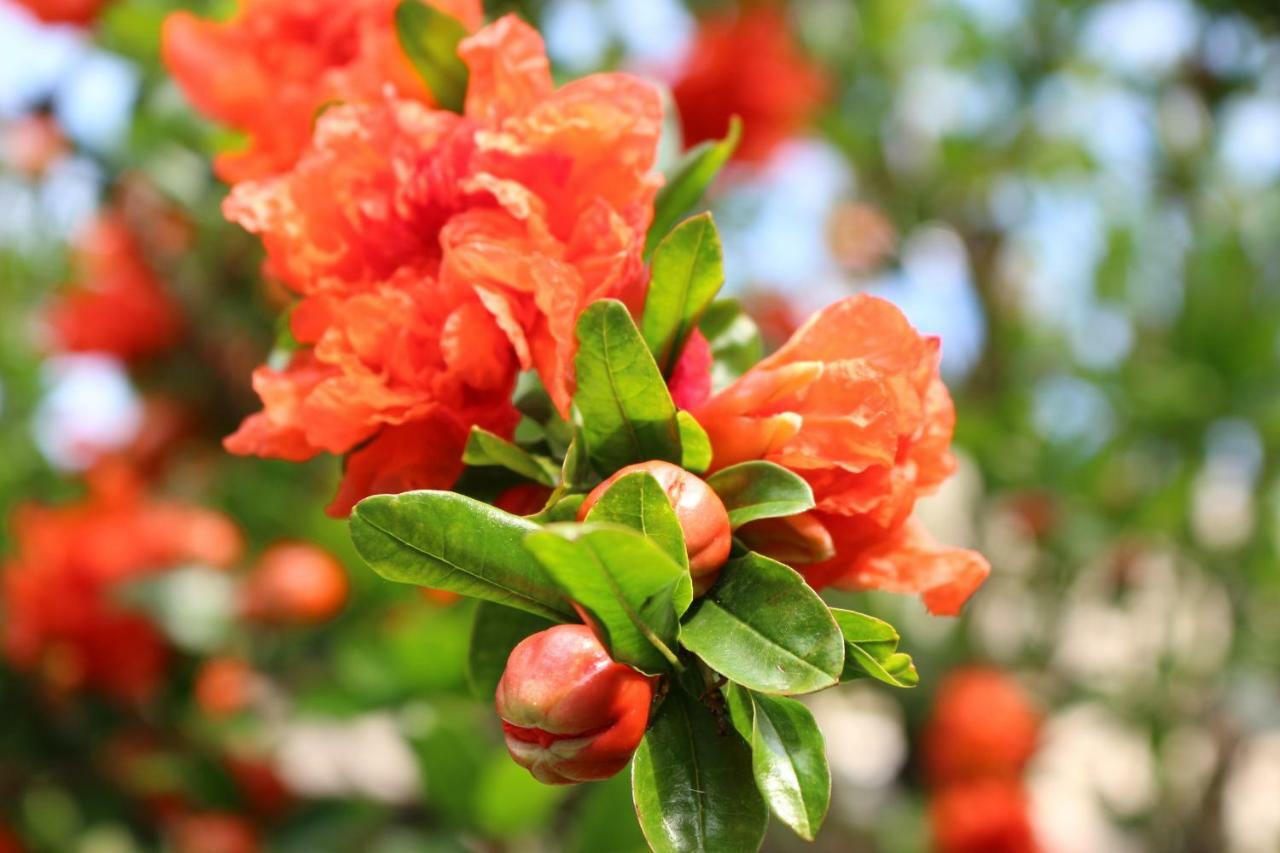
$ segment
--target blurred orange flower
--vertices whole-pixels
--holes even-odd
[[[196,676],[194,691],[197,704],[204,713],[213,718],[223,718],[236,715],[247,707],[252,697],[256,676],[248,663],[241,659],[232,657],[216,657],[208,660],[202,665]]]
[[[267,623],[282,624],[301,624],[322,622],[335,616],[346,604],[349,584],[345,569],[333,556],[323,549],[305,542],[280,542],[262,552],[252,573],[245,578],[242,590],[242,608],[246,618]]]
[[[985,667],[970,667],[951,671],[940,685],[922,741],[924,761],[930,781],[939,784],[985,777],[1018,777],[1036,750],[1041,721],[1039,712],[1015,679],[999,670]]]
[[[28,9],[43,21],[50,23],[65,23],[87,25],[96,19],[102,7],[106,5],[107,0],[17,0],[18,4]]]
[[[895,306],[881,299],[859,294],[818,311],[787,343],[693,413],[710,436],[714,452],[713,470],[751,459],[767,459],[791,469],[811,483],[817,504],[811,515],[794,521],[811,527],[816,518],[831,536],[835,557],[800,568],[814,587],[836,586],[920,594],[931,613],[954,615],[990,572],[986,560],[974,551],[939,547],[911,517],[917,498],[932,492],[953,472],[955,462],[949,450],[955,410],[938,373],[939,340],[919,335]],[[802,538],[813,541],[812,530]]]
[[[936,853],[1035,853],[1040,849],[1030,820],[1029,805],[1021,783],[1016,780],[983,779],[946,787],[932,796],[929,807],[930,820]]]
[[[76,237],[73,254],[74,281],[46,309],[45,319],[52,332],[56,349],[74,352],[99,352],[113,355],[125,361],[136,361],[164,351],[177,343],[181,331],[182,319],[178,308],[144,258],[136,239],[119,216],[107,212],[93,221]]]
[[[1,628],[5,655],[15,668],[38,673],[57,693],[89,688],[121,701],[143,701],[158,689],[170,655],[166,641],[146,617],[127,608],[115,598],[120,584],[189,562],[222,567],[238,559],[242,537],[232,523],[220,514],[189,506],[146,500],[133,476],[118,469],[103,469],[91,476],[91,495],[82,503],[58,508],[20,507],[13,520],[17,551],[0,571],[4,618]]]
[[[245,150],[219,155],[215,165],[220,178],[232,182],[262,177],[291,168],[308,143],[317,113],[331,103],[375,99],[390,85],[400,96],[431,103],[431,95],[399,47],[393,19],[397,0],[243,0],[236,14],[226,22],[204,21],[187,12],[177,12],[166,18],[161,39],[165,64],[198,110],[211,118],[246,133],[249,142]],[[483,21],[481,0],[432,0],[431,5],[461,21],[471,31]]]
[[[822,104],[829,86],[822,68],[803,53],[782,10],[770,5],[759,5],[730,16],[717,16],[703,22],[688,55],[688,60],[672,87],[687,145],[724,137],[734,114],[743,120],[743,133],[734,158],[755,164],[764,161],[780,143],[804,128]]]
[[[263,848],[258,831],[247,819],[237,814],[218,812],[190,812],[179,817],[172,822],[170,829],[170,842],[175,853],[256,853]]]
[[[471,70],[465,115],[431,110],[417,101],[394,98],[334,106],[317,120],[315,139],[292,170],[276,178],[237,184],[225,204],[226,215],[263,238],[271,271],[302,298],[290,319],[294,336],[307,347],[283,370],[261,367],[253,379],[265,406],[225,442],[231,452],[302,460],[322,452],[351,453],[333,514],[344,515],[364,495],[415,488],[448,488],[461,470],[460,454],[471,424],[508,436],[518,419],[509,397],[519,369],[536,368],[560,412],[568,412],[576,316],[592,301],[609,296],[637,301],[645,280],[641,254],[659,179],[652,170],[661,120],[660,98],[651,86],[624,74],[595,74],[555,90],[539,35],[510,15],[463,41],[458,51]]]

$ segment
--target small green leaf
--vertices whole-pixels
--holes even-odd
[[[679,521],[667,495],[656,479],[646,471],[635,471],[616,480],[598,500],[587,516],[586,522],[618,524],[640,532],[656,543],[675,562],[684,570],[688,570],[688,555]]]
[[[730,685],[727,694],[729,709],[736,729],[746,737],[752,748],[752,766],[757,786],[775,815],[802,838],[812,841],[820,828],[829,807],[831,784],[823,737],[810,711],[796,700],[755,694],[737,685]]]
[[[689,412],[681,410],[676,414],[681,438],[682,456],[682,467],[692,472],[700,474],[706,471],[712,460],[713,452],[708,435],[696,420]]]
[[[558,522],[570,522],[575,520],[579,509],[586,498],[586,494],[571,494],[559,499],[539,513],[525,517],[529,520],[538,524],[546,524]]]
[[[707,188],[734,152],[741,136],[742,122],[734,115],[725,138],[719,141],[706,141],[687,151],[675,168],[656,197],[653,221],[648,234],[646,253],[651,252],[672,227],[698,203]]]
[[[547,457],[533,455],[516,445],[478,426],[473,426],[463,455],[463,463],[475,466],[497,466],[505,468],[539,484],[551,487],[556,485],[559,471],[556,465]]]
[[[755,323],[742,309],[737,301],[727,299],[713,302],[703,315],[699,327],[708,341],[713,357],[713,388],[722,389],[763,358],[763,341]]]
[[[458,43],[468,35],[464,25],[456,19],[418,0],[401,0],[394,11],[397,34],[402,50],[432,93],[438,106],[443,109],[459,113],[463,110],[468,81],[468,69],[457,53]]]
[[[837,683],[844,664],[844,645],[839,629],[827,606],[796,572],[786,566],[755,553],[727,562],[711,590],[695,604],[681,629],[681,642],[711,667],[733,681],[760,692],[775,694],[798,694],[819,690]]]
[[[724,277],[721,242],[710,212],[685,220],[661,241],[653,255],[649,288],[641,321],[643,336],[663,374],[669,375],[686,342],[723,283]]]
[[[870,676],[893,686],[909,688],[919,684],[919,676],[909,655],[897,651],[900,635],[892,625],[874,617],[852,611],[832,608],[831,612],[842,632],[846,647],[846,657],[841,682]]]
[[[467,678],[473,693],[483,701],[491,703],[511,652],[520,641],[531,635],[554,626],[556,623],[523,611],[482,600],[476,608],[471,629]]]
[[[689,573],[669,558],[660,547],[640,533],[621,527],[590,525],[559,525],[529,534],[524,544],[577,605],[587,612],[612,657],[652,675],[669,670],[673,662],[679,628],[678,615],[688,608],[692,595]]]
[[[578,438],[584,439],[587,456],[600,474],[607,475],[631,463],[658,459],[676,463],[681,461],[680,436],[675,406],[662,376],[624,304],[615,300],[600,300],[591,304],[581,315],[576,326],[579,348],[575,361],[577,388],[573,400],[575,419],[580,429]]]
[[[765,518],[790,516],[813,508],[815,504],[811,487],[802,477],[779,465],[766,461],[749,461],[725,468],[708,478],[707,482],[722,500],[728,512],[731,526],[735,529],[746,523]]]
[[[523,548],[524,536],[539,528],[533,523],[466,496],[450,492],[420,491],[393,495],[378,495],[361,500],[350,516],[350,532],[357,551],[370,567],[389,580],[443,589],[517,608],[559,622],[574,615],[557,584]]]
[[[636,752],[632,766],[632,793],[637,816],[649,846],[657,853],[749,853],[761,847],[769,813],[752,780],[751,755],[746,743],[732,730],[721,732],[710,712],[697,701],[680,690],[671,691]]]

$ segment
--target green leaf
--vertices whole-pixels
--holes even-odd
[[[470,634],[467,679],[474,694],[485,702],[492,701],[511,652],[519,642],[529,636],[554,626],[556,623],[524,611],[482,600],[476,608]]]
[[[524,544],[577,605],[587,612],[613,658],[653,675],[668,670],[672,666],[679,628],[678,615],[688,608],[692,595],[689,573],[669,558],[658,545],[631,529],[609,526],[559,525],[529,534]]]
[[[840,681],[846,681],[869,676],[893,686],[908,688],[918,685],[919,676],[909,655],[897,651],[900,635],[892,625],[874,617],[853,611],[832,608],[831,612],[840,628],[846,645],[846,659]]]
[[[580,804],[576,806],[569,827],[569,841],[566,848],[567,853],[648,853],[649,849],[636,819],[632,799],[631,783],[628,774],[620,773],[610,778],[585,787]]]
[[[706,141],[687,151],[656,197],[653,221],[648,234],[646,253],[650,252],[678,221],[696,205],[709,185],[734,152],[741,136],[742,122],[734,115],[725,138],[719,141]]]
[[[839,629],[826,605],[795,570],[755,553],[727,562],[711,590],[695,604],[681,629],[681,642],[711,667],[733,681],[760,692],[775,694],[797,694],[819,690],[837,683],[844,664],[844,645]]]
[[[540,524],[546,524],[558,522],[572,522],[576,519],[579,508],[586,498],[586,494],[570,494],[556,501],[537,514],[525,517],[530,521]]]
[[[732,730],[721,732],[709,711],[682,690],[671,691],[636,752],[632,766],[632,792],[637,816],[649,846],[657,853],[748,853],[761,847],[769,814],[752,780],[750,752],[745,742]]]
[[[755,322],[744,312],[737,301],[727,299],[713,302],[704,313],[699,327],[708,341],[713,357],[713,387],[720,390],[757,363],[763,356],[763,341]]]
[[[747,738],[752,750],[752,767],[757,786],[775,815],[802,838],[812,841],[820,828],[829,808],[831,784],[823,737],[810,711],[797,700],[755,694],[737,685],[730,685],[727,694],[728,704],[735,728]]]
[[[574,615],[556,583],[523,548],[524,537],[538,527],[533,523],[466,496],[450,492],[420,491],[394,495],[379,495],[364,499],[355,507],[350,518],[350,532],[358,553],[376,572],[389,580],[443,589],[513,607],[559,622]]]
[[[539,484],[554,488],[558,479],[559,469],[549,458],[531,454],[518,446],[489,431],[473,425],[463,456],[463,463],[475,466],[497,466],[505,468]]]
[[[468,69],[457,53],[458,43],[468,35],[466,28],[460,21],[418,0],[401,0],[395,11],[395,24],[400,45],[409,60],[432,93],[438,106],[449,111],[462,113],[468,82]]]
[[[631,463],[657,459],[677,463],[681,460],[680,436],[675,406],[662,376],[626,308],[617,300],[600,300],[591,304],[581,315],[576,326],[579,348],[575,361],[577,388],[572,401],[587,455],[600,474],[607,475]]]
[[[528,835],[545,827],[551,822],[558,807],[570,792],[566,786],[545,785],[533,778],[526,769],[515,763],[504,749],[492,754],[477,781],[476,796],[473,804],[475,824],[486,836],[500,838],[514,838]]]
[[[643,336],[663,374],[669,375],[687,340],[724,282],[721,241],[710,212],[685,220],[662,240],[652,256],[650,284],[641,321]]]
[[[722,500],[728,512],[731,525],[735,529],[746,523],[764,518],[791,516],[812,508],[815,504],[811,487],[802,477],[779,465],[766,461],[749,461],[725,468],[708,478],[707,482]]]
[[[665,553],[684,570],[688,570],[688,556],[682,530],[669,498],[657,480],[646,471],[635,471],[616,480],[598,500],[586,517],[588,523],[613,523],[627,527],[642,533],[662,548]]]
[[[690,471],[700,474],[706,471],[712,460],[713,452],[708,435],[696,420],[689,412],[681,410],[676,414],[681,438],[682,456],[681,466]]]

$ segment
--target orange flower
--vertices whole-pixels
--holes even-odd
[[[182,324],[178,309],[144,259],[136,240],[118,216],[108,213],[95,220],[79,234],[74,247],[75,282],[47,308],[46,319],[58,348],[66,351],[107,353],[126,361],[136,361],[166,350],[177,342]]]
[[[67,23],[81,25],[88,25],[96,19],[102,7],[106,4],[106,0],[17,0],[18,4],[25,7],[46,23]]]
[[[644,285],[641,253],[658,181],[652,170],[661,114],[655,89],[625,74],[592,75],[555,91],[540,37],[512,15],[465,39],[458,51],[471,70],[465,115],[431,110],[417,101],[393,97],[332,107],[318,119],[313,142],[287,174],[235,186],[224,207],[227,216],[263,238],[271,271],[302,298],[290,319],[296,339],[308,346],[283,371],[262,367],[253,380],[265,406],[225,442],[231,452],[303,460],[320,452],[351,453],[341,492],[329,510],[341,516],[364,495],[415,488],[448,488],[461,470],[460,454],[471,424],[509,435],[519,417],[509,399],[518,370],[536,367],[561,413],[568,412],[576,317],[587,304],[602,297],[637,298]]]
[[[940,784],[983,777],[1019,777],[1035,751],[1040,730],[1040,715],[1028,696],[1012,677],[996,669],[981,667],[970,667],[950,672],[939,688],[931,715],[923,736],[924,761],[931,783]]]
[[[821,105],[829,86],[821,68],[802,53],[781,10],[762,4],[732,16],[719,16],[703,22],[689,53],[689,60],[671,89],[680,115],[686,145],[724,137],[734,114],[743,120],[743,134],[734,156],[741,161],[757,163],[765,160],[781,142],[803,128]]]
[[[220,812],[190,812],[175,818],[170,828],[170,843],[175,853],[257,853],[263,848],[257,829],[245,818],[236,814]]]
[[[946,787],[932,797],[928,808],[936,853],[1036,853],[1040,848],[1030,821],[1029,805],[1021,783],[1016,780],[985,779]]]
[[[305,624],[322,622],[334,617],[346,604],[349,585],[346,572],[340,562],[325,550],[305,542],[282,542],[273,545],[262,553],[252,573],[245,578],[242,589],[243,611],[248,619],[270,624]]]
[[[948,449],[955,418],[951,400],[938,374],[939,340],[919,335],[895,306],[879,298],[862,295],[839,301],[814,315],[786,344],[694,412],[714,445],[713,469],[752,459],[768,459],[796,471],[812,485],[817,505],[812,514],[793,521],[811,528],[815,519],[828,531],[836,556],[801,568],[815,589],[829,585],[920,594],[931,613],[955,614],[990,571],[985,559],[973,551],[938,547],[911,517],[917,497],[934,491],[952,472],[955,462]],[[805,541],[816,541],[811,529],[796,531]]]
[[[218,657],[210,659],[203,664],[197,674],[194,689],[196,702],[203,712],[212,718],[223,718],[236,715],[248,707],[254,688],[256,676],[248,663],[241,659],[232,657]]]
[[[91,482],[92,495],[84,503],[60,508],[24,507],[14,516],[14,528],[18,549],[0,574],[5,619],[2,628],[5,655],[16,668],[37,672],[60,693],[86,687],[121,701],[142,701],[154,693],[166,669],[170,649],[149,619],[118,604],[114,591],[119,584],[190,561],[223,567],[238,558],[241,545],[239,533],[225,516],[182,505],[146,501],[129,474],[116,471],[98,473]]]
[[[331,103],[376,99],[389,84],[401,96],[431,103],[430,94],[399,47],[394,22],[395,0],[246,0],[228,22],[203,21],[188,12],[176,12],[165,20],[162,42],[164,61],[197,109],[209,117],[246,133],[249,141],[245,150],[221,155],[215,163],[220,178],[233,182],[264,177],[290,168],[308,144],[316,114]],[[431,5],[458,19],[472,31],[484,18],[480,0],[432,0]]]

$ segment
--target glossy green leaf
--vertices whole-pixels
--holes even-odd
[[[702,318],[699,327],[708,341],[713,357],[713,388],[721,389],[758,362],[763,356],[763,341],[756,323],[744,312],[737,301],[727,299],[714,301],[707,309]]]
[[[707,433],[689,412],[681,410],[677,415],[681,439],[682,455],[681,465],[686,469],[699,474],[705,472],[712,462],[713,452]]]
[[[561,593],[558,585],[524,549],[523,540],[538,525],[468,497],[450,492],[420,491],[366,498],[355,507],[350,518],[350,532],[358,553],[377,573],[390,580],[443,589],[517,608],[559,622],[573,616],[573,610]]]
[[[623,303],[614,300],[600,300],[591,304],[581,315],[576,326],[579,348],[575,361],[577,389],[572,402],[587,456],[597,471],[606,476],[628,464],[656,459],[679,463],[681,459],[680,437],[675,406],[660,371]]]
[[[586,521],[594,523],[611,523],[628,527],[645,535],[663,549],[666,554],[683,569],[688,570],[688,556],[682,530],[669,498],[656,479],[646,471],[635,471],[616,480],[598,500],[587,516]]]
[[[685,220],[661,241],[652,257],[650,282],[641,322],[643,336],[663,374],[669,375],[687,340],[724,282],[722,247],[714,221],[709,212]]]
[[[401,0],[395,11],[396,30],[402,50],[432,93],[438,105],[443,109],[459,113],[463,109],[468,81],[468,69],[457,53],[458,43],[468,35],[466,28],[460,21],[419,0]]]
[[[556,623],[524,611],[482,600],[475,609],[470,636],[467,679],[474,694],[483,701],[492,701],[510,653],[518,643],[527,637],[551,627]]]
[[[830,803],[831,782],[823,737],[810,711],[797,700],[755,694],[737,685],[730,685],[727,694],[728,705],[735,727],[748,741],[752,750],[752,767],[757,786],[774,814],[801,837],[813,841],[825,817]]]
[[[837,683],[844,664],[844,645],[841,633],[827,606],[794,570],[760,555],[753,553],[727,562],[715,586],[694,605],[681,630],[681,643],[715,670],[735,682],[760,692],[775,694],[800,694],[822,689]]]
[[[478,778],[473,805],[473,813],[476,826],[485,836],[495,838],[515,838],[525,836],[544,828],[554,819],[557,809],[571,791],[565,786],[546,785],[533,778],[527,770],[513,761],[503,748],[492,753]]]
[[[892,625],[874,617],[852,611],[832,608],[831,612],[840,628],[846,645],[846,658],[841,681],[871,677],[893,686],[908,688],[919,684],[919,676],[909,655],[898,651],[899,634]]]
[[[779,465],[766,461],[750,461],[724,468],[706,480],[724,503],[729,515],[731,526],[735,529],[746,523],[764,518],[789,516],[813,508],[815,504],[811,487],[802,477]]]
[[[559,469],[548,457],[535,455],[493,433],[473,425],[463,456],[463,463],[475,466],[496,466],[505,468],[539,484],[553,488],[558,479]]]
[[[570,494],[557,500],[539,513],[525,517],[529,520],[539,524],[546,524],[558,522],[570,522],[576,520],[578,510],[586,498],[586,494]]]
[[[648,853],[649,849],[635,816],[629,774],[620,773],[608,779],[582,788],[580,803],[574,808],[573,819],[567,827],[569,836],[566,853]]]
[[[648,234],[646,252],[651,252],[676,223],[694,207],[736,149],[742,133],[742,121],[735,115],[724,139],[717,141],[706,141],[688,150],[674,169],[655,199],[654,218]]]
[[[648,843],[656,853],[750,853],[761,846],[769,813],[752,780],[750,749],[732,728],[722,732],[709,711],[682,690],[671,691],[637,750],[632,765],[632,793],[637,816]]]
[[[636,531],[621,527],[592,525],[558,525],[527,535],[525,545],[574,602],[588,614],[612,657],[653,675],[670,669],[679,630],[678,615],[687,609],[692,596],[689,572],[670,559],[657,544]]]

